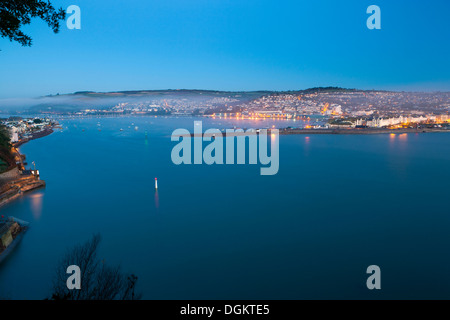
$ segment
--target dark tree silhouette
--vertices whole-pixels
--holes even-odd
[[[135,293],[135,286],[138,278],[133,274],[129,275],[122,273],[119,266],[113,267],[108,266],[101,260],[97,257],[97,251],[100,240],[100,235],[94,235],[91,240],[82,245],[77,246],[68,252],[57,268],[53,283],[53,291],[51,299],[56,300],[137,300],[141,298],[141,295]],[[67,267],[71,265],[77,265],[80,269],[81,289],[69,290],[66,285],[67,280],[70,275],[66,273]]]
[[[56,33],[58,33],[60,28],[60,21],[65,19],[66,15],[64,10],[60,8],[56,10],[49,1],[35,0],[0,0],[0,36],[8,38],[12,41],[17,41],[23,46],[31,46],[32,42],[31,37],[25,34],[20,30],[22,26],[30,24],[32,18],[39,18],[46,22],[49,27]]]
[[[6,126],[0,124],[0,150],[4,149],[5,150],[9,150],[11,147],[9,133],[7,128],[6,127]]]
[[[0,124],[0,173],[1,173],[14,167],[15,166],[15,162],[14,158],[11,153],[11,148],[9,132],[7,128],[4,125]],[[0,181],[0,185],[2,184]]]

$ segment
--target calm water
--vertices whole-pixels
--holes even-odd
[[[54,267],[68,248],[89,239],[93,233],[100,232],[102,237],[100,254],[109,264],[121,264],[123,270],[137,274],[139,287],[146,299],[259,299],[450,298],[450,231],[449,192],[450,134],[347,136],[280,136],[280,170],[276,176],[259,176],[260,165],[174,166],[169,155],[175,143],[170,141],[170,134],[176,128],[186,128],[193,132],[193,118],[121,118],[72,120],[63,121],[64,129],[44,138],[30,142],[21,148],[29,163],[35,161],[47,185],[46,189],[34,192],[0,209],[1,213],[30,221],[32,226],[16,250],[0,267],[0,297],[41,300],[49,295]],[[366,268],[373,264],[380,265],[382,273],[382,291],[372,292],[366,289]],[[204,120],[204,127],[264,127],[272,124],[217,120]],[[158,177],[159,192],[154,191],[154,177]],[[276,122],[282,126],[292,125],[285,122]]]

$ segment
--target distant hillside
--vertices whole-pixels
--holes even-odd
[[[338,87],[314,87],[316,88],[311,88],[304,90],[300,91],[305,94],[313,93],[332,92],[351,92],[362,91],[360,90],[354,89],[350,89]]]
[[[131,98],[140,97],[159,98],[163,97],[176,98],[185,97],[206,96],[214,97],[221,96],[234,96],[238,95],[253,96],[258,96],[270,93],[272,91],[256,91],[252,92],[238,91],[226,91],[204,90],[175,89],[169,89],[167,90],[141,90],[125,91],[103,92],[84,91],[60,95],[48,95],[47,98],[53,98],[74,97],[79,99],[86,98],[119,98],[124,97]]]
[[[243,91],[239,92],[207,90],[176,89],[160,90],[139,90],[106,92],[83,91],[67,94],[63,94],[49,95],[33,99],[14,100],[14,104],[0,103],[0,109],[4,109],[19,108],[33,113],[50,112],[76,112],[82,110],[91,108],[100,109],[108,109],[120,103],[129,102],[127,103],[152,102],[163,105],[171,99],[179,101],[184,99],[201,104],[215,98],[229,98],[238,103],[245,102],[256,99],[266,95],[289,94],[305,94],[331,92],[348,92],[365,91],[367,90],[350,89],[335,87],[317,87],[303,90],[293,91]]]
[[[133,91],[101,92],[86,91],[78,92],[67,94],[50,95],[27,101],[26,109],[31,112],[74,112],[88,108],[107,109],[124,102],[134,103],[145,102],[153,102],[163,104],[172,99],[177,100],[181,100],[185,99],[201,103],[216,98],[228,98],[242,102],[252,100],[271,93],[270,91],[240,92],[214,91],[210,90],[137,90]]]

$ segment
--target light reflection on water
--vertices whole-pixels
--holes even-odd
[[[156,209],[159,209],[159,197],[158,190],[156,190],[155,193],[155,205]]]
[[[41,218],[42,212],[44,193],[44,191],[38,191],[29,195],[31,208],[32,213],[35,220],[39,220]]]

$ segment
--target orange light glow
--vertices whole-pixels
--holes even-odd
[[[43,198],[44,194],[42,192],[38,192],[31,195],[30,194],[31,202],[31,211],[33,215],[33,217],[38,221],[42,214]]]

